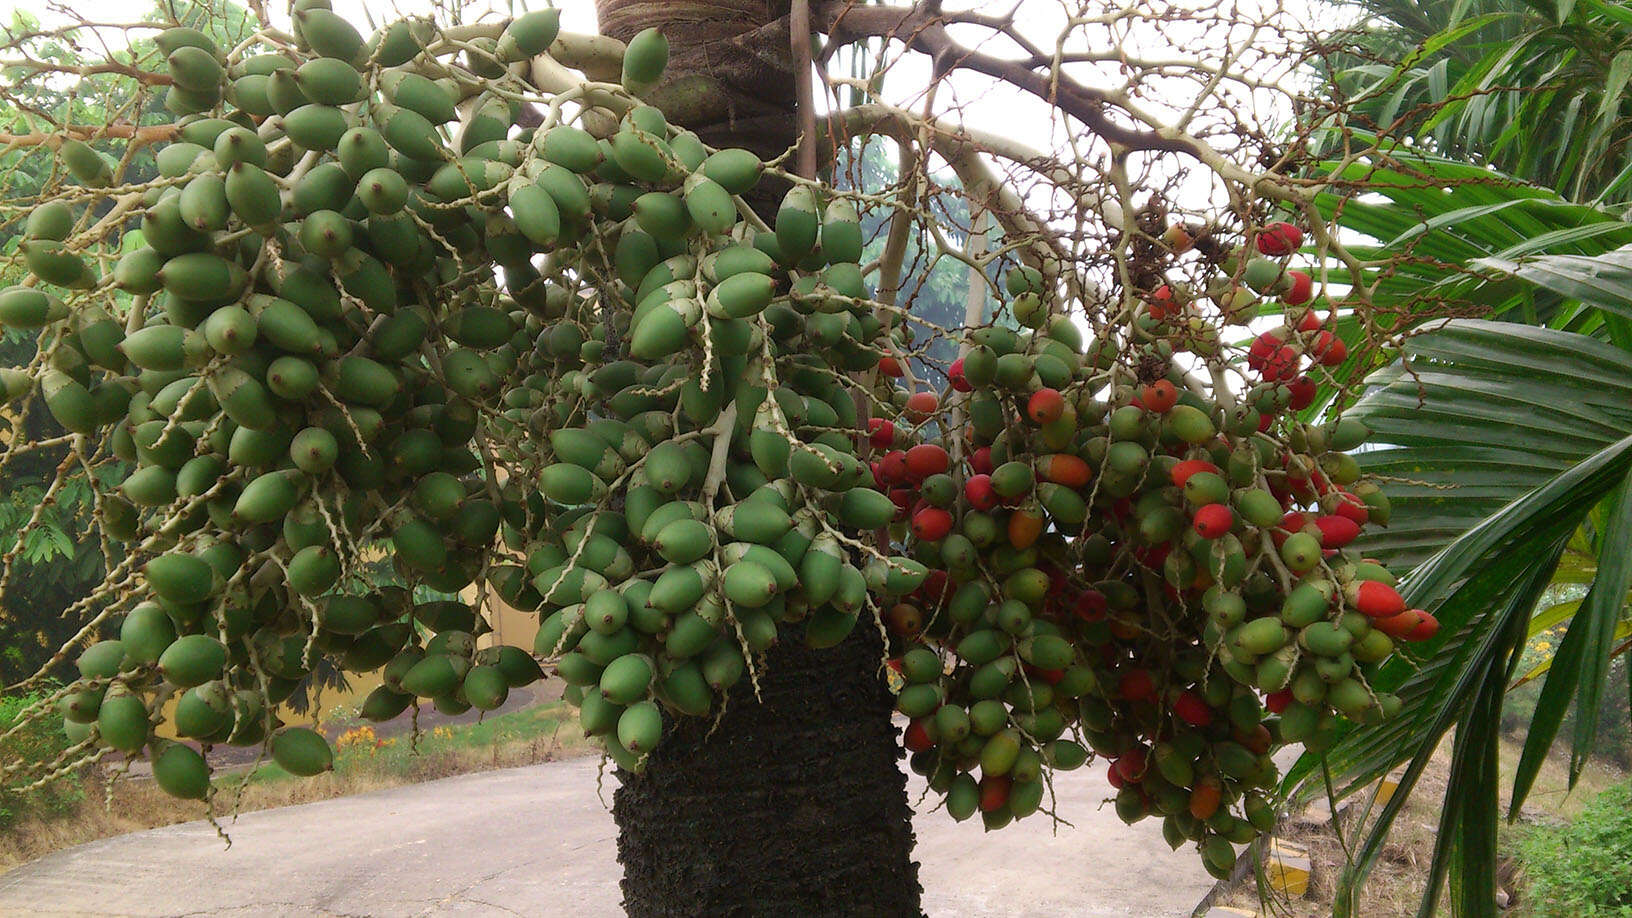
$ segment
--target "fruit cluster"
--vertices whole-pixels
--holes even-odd
[[[908,748],[953,815],[997,826],[1041,808],[1048,772],[1107,757],[1124,818],[1160,813],[1175,844],[1194,839],[1215,871],[1272,818],[1273,747],[1327,741],[1339,718],[1383,718],[1398,702],[1369,688],[1365,675],[1402,640],[1430,635],[1432,617],[1403,608],[1388,573],[1345,549],[1368,523],[1386,523],[1389,503],[1346,454],[1367,435],[1357,422],[1303,423],[1295,413],[1315,395],[1306,368],[1342,361],[1342,344],[1310,310],[1312,278],[1285,265],[1302,240],[1290,223],[1262,228],[1251,259],[1213,251],[1207,295],[1226,324],[1256,315],[1255,291],[1282,297],[1290,323],[1259,336],[1240,365],[1228,360],[1215,322],[1181,284],[1149,284],[1123,325],[1084,339],[1050,277],[1027,265],[1010,270],[1004,320],[968,330],[944,394],[913,384],[903,311],[872,300],[853,200],[793,176],[769,224],[743,202],[771,168],[744,149],[711,149],[638,98],[664,71],[668,44],[648,30],[625,49],[622,82],[567,89],[533,127],[524,67],[557,39],[556,13],[542,11],[454,40],[427,20],[396,21],[367,39],[320,0],[298,0],[294,42],[225,55],[204,34],[180,27],[158,36],[173,81],[164,103],[180,117],[151,183],[118,186],[115,163],[79,141],[63,141],[58,156],[82,188],[32,212],[22,252],[34,282],[0,291],[0,324],[40,333],[41,359],[0,377],[7,398],[39,396],[55,419],[120,460],[121,480],[97,502],[103,532],[127,548],[100,598],[121,615],[118,638],[89,646],[60,707],[76,743],[153,757],[159,785],[183,798],[209,795],[209,764],[191,745],[157,739],[158,720],[198,743],[260,746],[297,775],[328,768],[331,752],[319,733],[278,723],[275,708],[322,665],[383,674],[362,714],[385,720],[426,699],[444,712],[494,708],[552,666],[586,729],[622,768],[639,772],[672,717],[711,715],[778,639],[834,646],[866,617],[889,631]],[[533,652],[479,644],[486,591],[542,618]],[[90,255],[113,232],[121,256],[105,278]],[[1238,386],[1196,380],[1194,366],[1246,374]],[[1182,226],[1162,238],[1175,258],[1196,241]],[[369,565],[385,552],[395,571],[387,578]]]
[[[152,743],[160,785],[181,796],[204,797],[209,770],[192,747],[155,741],[152,721],[172,697],[174,733],[206,743],[263,744],[289,771],[311,775],[329,766],[329,747],[313,730],[280,728],[272,712],[324,658],[354,672],[386,667],[386,684],[363,707],[368,717],[395,717],[420,693],[450,711],[502,705],[508,691],[543,675],[535,659],[515,648],[475,649],[483,621],[469,602],[425,600],[364,574],[369,555],[385,542],[404,581],[419,588],[455,594],[482,575],[503,517],[522,523],[526,507],[500,494],[477,453],[482,422],[571,296],[537,276],[512,275],[506,293],[481,280],[491,264],[521,265],[555,236],[524,235],[489,192],[500,182],[534,196],[560,182],[587,201],[588,188],[574,176],[538,178],[550,166],[525,138],[512,139],[513,111],[496,96],[482,96],[449,149],[438,126],[452,120],[473,71],[451,68],[436,82],[412,67],[437,35],[426,22],[399,21],[367,41],[322,3],[305,3],[295,13],[299,50],[226,58],[205,34],[177,27],[156,38],[172,79],[164,104],[180,117],[174,139],[157,152],[158,177],[141,189],[108,188],[126,213],[117,262],[105,278],[80,249],[98,241],[77,230],[81,194],[43,204],[30,215],[22,254],[38,285],[0,291],[0,323],[43,332],[37,387],[50,414],[71,432],[102,437],[125,474],[98,505],[103,531],[130,548],[114,578],[138,578],[117,638],[91,646],[79,659],[84,684],[64,701],[70,733],[133,754]],[[557,34],[554,11],[520,17],[465,64],[477,71],[540,54]],[[114,165],[83,143],[66,139],[58,151],[63,167],[87,189],[111,185]],[[33,386],[30,374],[12,373],[6,387],[15,397]],[[48,291],[66,287],[75,309]]]
[[[1256,237],[1262,257],[1217,256],[1211,296],[1226,323],[1244,323],[1258,313],[1252,290],[1281,294],[1294,321],[1255,339],[1239,387],[1199,381],[1187,368],[1218,363],[1217,335],[1196,335],[1200,306],[1157,284],[1119,340],[1102,339],[1085,349],[1078,326],[1031,300],[1052,295],[1036,270],[1013,270],[1007,281],[1017,326],[974,329],[950,374],[950,407],[968,420],[950,444],[876,422],[873,442],[888,449],[873,470],[899,507],[894,532],[932,573],[887,619],[899,638],[900,711],[910,719],[903,742],[957,820],[979,812],[988,828],[1031,814],[1043,806],[1049,769],[1077,767],[1092,753],[1107,759],[1118,812],[1128,822],[1159,814],[1170,843],[1199,842],[1209,871],[1228,874],[1235,847],[1274,825],[1275,748],[1296,742],[1318,750],[1331,740],[1340,716],[1371,723],[1396,711],[1398,698],[1370,690],[1366,677],[1402,641],[1430,637],[1436,626],[1429,613],[1405,609],[1390,572],[1348,550],[1366,524],[1387,524],[1389,501],[1346,453],[1368,436],[1357,420],[1305,424],[1296,413],[1314,393],[1307,366],[1336,363],[1342,343],[1308,310],[1308,275],[1284,266],[1302,235],[1283,222]],[[1176,256],[1191,236],[1181,229],[1166,236]]]

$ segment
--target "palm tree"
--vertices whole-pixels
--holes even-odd
[[[1345,101],[1353,125],[1426,144],[1436,152],[1488,165],[1517,178],[1554,189],[1571,201],[1625,205],[1632,201],[1632,161],[1626,143],[1632,100],[1625,90],[1632,69],[1632,9],[1611,0],[1485,0],[1477,2],[1361,0],[1361,22],[1322,43],[1337,52],[1320,56],[1317,64],[1327,95]]]
[[[1325,411],[1347,408],[1371,427],[1378,447],[1358,457],[1368,472],[1392,478],[1393,523],[1364,547],[1404,576],[1407,601],[1436,612],[1440,636],[1387,666],[1373,685],[1405,700],[1404,714],[1384,725],[1352,727],[1324,756],[1304,755],[1284,787],[1352,794],[1405,762],[1400,789],[1382,808],[1342,877],[1337,914],[1356,914],[1355,895],[1400,810],[1444,736],[1454,730],[1453,756],[1422,913],[1433,913],[1445,878],[1458,914],[1494,914],[1500,714],[1529,636],[1561,626],[1566,635],[1536,675],[1546,677],[1517,768],[1507,813],[1516,816],[1572,705],[1571,783],[1592,750],[1612,659],[1628,650],[1625,604],[1632,577],[1632,323],[1632,231],[1624,207],[1632,198],[1632,124],[1624,88],[1632,68],[1632,11],[1610,2],[1409,3],[1369,0],[1362,24],[1329,42],[1345,52],[1322,59],[1323,92],[1354,103],[1346,130],[1379,133],[1400,142],[1391,154],[1348,166],[1358,175],[1384,176],[1379,200],[1322,200],[1323,211],[1376,242],[1375,253],[1410,251],[1406,265],[1377,282],[1369,328],[1348,320],[1356,342],[1386,332],[1398,347],[1366,349],[1337,375]],[[1584,600],[1539,607],[1549,584],[1588,585]],[[1366,394],[1350,407],[1337,394],[1364,376]]]

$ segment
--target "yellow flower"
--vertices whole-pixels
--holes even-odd
[[[336,745],[340,747],[346,747],[356,745],[371,745],[375,743],[377,738],[374,729],[370,726],[361,726],[346,731],[337,738]]]

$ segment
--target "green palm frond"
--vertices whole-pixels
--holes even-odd
[[[1557,189],[1569,200],[1623,205],[1632,201],[1632,156],[1625,143],[1632,134],[1632,100],[1625,89],[1632,72],[1632,10],[1608,0],[1539,1],[1475,0],[1422,4],[1372,0],[1361,3],[1361,21],[1327,43],[1342,50],[1323,58],[1317,66],[1328,94],[1346,101],[1344,117],[1349,126],[1410,140],[1441,154],[1490,165],[1512,175]]]
[[[1354,896],[1382,848],[1383,840],[1446,733],[1455,730],[1455,743],[1423,914],[1432,914],[1447,876],[1456,914],[1493,914],[1498,800],[1495,784],[1501,704],[1528,636],[1543,624],[1567,629],[1549,670],[1520,757],[1508,811],[1516,814],[1572,705],[1579,716],[1572,740],[1572,783],[1591,750],[1632,575],[1632,354],[1614,343],[1574,331],[1487,320],[1455,320],[1428,325],[1407,341],[1397,361],[1368,380],[1370,390],[1351,411],[1373,429],[1376,447],[1357,457],[1369,473],[1389,480],[1395,515],[1389,529],[1362,542],[1362,551],[1408,573],[1401,591],[1410,604],[1433,611],[1442,625],[1438,637],[1383,665],[1369,682],[1375,691],[1395,692],[1405,705],[1401,716],[1381,724],[1350,726],[1324,755],[1306,754],[1288,773],[1288,792],[1330,782],[1340,796],[1352,794],[1405,763],[1399,789],[1378,815],[1342,877],[1339,915],[1357,914]],[[1485,260],[1479,267],[1553,299],[1559,315],[1597,313],[1604,322],[1632,316],[1632,248],[1590,259],[1568,254]],[[1543,591],[1557,578],[1592,584],[1585,599],[1537,610]]]

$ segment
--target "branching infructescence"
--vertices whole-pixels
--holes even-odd
[[[407,19],[367,38],[321,4],[299,4],[289,31],[264,26],[229,49],[186,27],[159,31],[152,57],[72,73],[160,88],[175,124],[76,126],[0,136],[12,153],[40,148],[55,170],[20,224],[22,282],[0,292],[0,324],[39,333],[39,357],[2,377],[7,398],[38,399],[73,436],[60,475],[120,465],[124,478],[95,502],[110,558],[108,580],[70,612],[94,616],[75,639],[80,675],[58,707],[75,749],[52,770],[95,749],[150,757],[166,791],[212,802],[207,750],[221,743],[256,746],[298,775],[330,767],[323,736],[279,721],[278,708],[322,660],[383,676],[361,713],[385,720],[426,699],[445,712],[493,708],[551,667],[590,733],[622,769],[641,771],[667,717],[717,715],[734,683],[758,682],[773,642],[840,643],[866,616],[900,675],[906,746],[951,815],[998,825],[1039,812],[1050,772],[1107,756],[1122,816],[1161,815],[1174,846],[1194,840],[1215,873],[1273,819],[1274,747],[1327,742],[1341,718],[1380,719],[1398,702],[1369,688],[1367,672],[1434,621],[1401,605],[1387,571],[1343,553],[1364,524],[1387,524],[1388,501],[1346,455],[1367,433],[1355,421],[1301,422],[1322,372],[1344,360],[1314,283],[1330,260],[1357,277],[1367,265],[1327,229],[1313,201],[1333,184],[1280,174],[1300,140],[1273,145],[1226,101],[1278,85],[1237,50],[1194,62],[1080,47],[1140,14],[1078,10],[1050,48],[1008,19],[941,9],[797,2],[790,17],[830,35],[819,52],[798,33],[788,45],[798,59],[870,36],[932,56],[937,80],[911,106],[883,102],[873,78],[829,83],[873,98],[815,119],[814,92],[799,93],[805,135],[795,169],[740,149],[713,149],[642,100],[662,80],[669,46],[652,30],[629,42],[561,34],[550,10],[505,20]],[[1042,151],[1014,130],[961,123],[950,78],[974,74],[1040,98],[1067,137]],[[534,649],[482,646],[489,594],[542,618]],[[959,287],[950,315],[928,314],[924,280],[949,267]],[[1224,336],[1259,319],[1266,296],[1285,317],[1242,349]],[[1022,49],[1018,59],[954,41],[953,29],[981,29]],[[868,146],[887,138],[899,154],[894,178],[868,178]],[[1151,104],[1157,82],[1190,86],[1184,104]],[[371,580],[365,563],[384,549],[399,583]],[[749,207],[771,180],[786,190],[774,214]],[[1097,88],[1080,69],[1112,61],[1120,75]],[[156,176],[131,151],[152,147]]]

